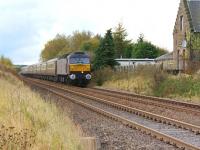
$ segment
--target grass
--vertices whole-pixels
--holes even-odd
[[[19,80],[14,76],[12,74],[0,71],[0,134],[0,148],[5,149],[11,149],[16,150],[27,149],[40,150],[47,149],[56,150],[60,149],[71,150],[77,150],[81,149],[80,139],[79,137],[81,133],[66,116],[59,111],[55,105],[46,102],[37,94],[32,91],[27,87]]]
[[[152,95],[154,86],[155,86],[155,78],[159,78],[158,73],[160,71],[153,66],[144,67],[146,66],[141,66],[132,71],[124,71],[120,72],[118,71],[114,71],[109,68],[106,68],[103,70],[98,71],[94,73],[95,79],[93,82],[96,82],[98,86],[99,85],[110,88],[124,90],[137,93],[143,94]],[[100,81],[101,84],[98,84],[99,82]]]
[[[162,82],[157,88],[154,93],[155,95],[156,96],[173,98],[180,99],[184,99],[182,100],[189,101],[200,102],[199,100],[200,96],[200,79],[199,75],[195,74],[191,75],[182,75],[184,74],[176,76],[171,76]]]
[[[199,102],[200,96],[200,79],[199,74],[187,75],[185,75],[181,74],[177,76],[169,74],[152,65],[148,65],[150,66],[139,66],[135,69],[131,71],[125,71],[121,72],[117,71],[114,71],[109,68],[105,68],[102,70],[95,72],[94,75],[95,79],[92,81],[97,83],[96,84],[96,85],[105,87],[107,88],[124,90],[136,93],[147,95],[163,97],[171,98],[180,100],[189,101]]]

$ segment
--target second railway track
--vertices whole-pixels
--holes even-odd
[[[189,111],[200,114],[200,105],[198,104],[191,103],[187,102],[183,102],[175,100],[168,99],[164,98],[149,96],[142,95],[133,93],[119,91],[115,90],[99,88],[90,88],[90,90],[94,91],[98,91],[104,93],[104,94],[113,96],[118,97],[132,101],[136,101],[138,99],[140,102],[145,103],[143,102],[149,103],[155,105],[157,105],[161,107],[166,107],[174,109],[180,109],[184,111]],[[167,104],[169,105],[166,105]]]
[[[196,135],[199,133],[200,129],[198,126],[196,126],[182,122],[181,122],[164,117],[148,113],[143,111],[137,110],[121,105],[103,100],[98,98],[74,91],[61,88],[51,84],[47,84],[34,80],[28,78],[28,82],[32,82],[34,84],[52,92],[58,95],[71,100],[79,104],[92,110],[119,121],[126,125],[139,130],[147,134],[150,134],[158,139],[162,140],[170,144],[175,145],[181,148],[192,149],[200,149],[200,135]],[[193,132],[189,131],[192,130]]]

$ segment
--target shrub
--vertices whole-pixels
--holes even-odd
[[[156,97],[157,96],[168,97],[180,97],[191,98],[196,96],[199,97],[200,95],[200,78],[198,76],[184,75],[178,75],[180,76],[176,76],[168,78],[163,82],[160,85],[155,92]]]
[[[102,86],[104,82],[110,80],[114,73],[114,70],[109,67],[105,68],[104,68],[100,70],[95,71],[93,74],[93,79],[94,77],[93,82],[95,83],[99,86]]]

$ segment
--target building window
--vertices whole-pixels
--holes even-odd
[[[180,31],[184,30],[183,29],[183,16],[180,16]]]

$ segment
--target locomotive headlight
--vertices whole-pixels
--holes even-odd
[[[75,80],[76,76],[75,74],[72,74],[69,76],[71,80]]]
[[[90,80],[91,79],[91,75],[90,74],[86,74],[86,76],[85,76],[87,80]]]

